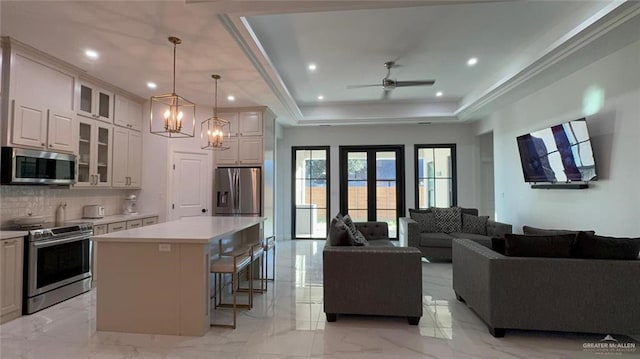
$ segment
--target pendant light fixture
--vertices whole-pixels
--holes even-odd
[[[214,99],[213,116],[201,123],[201,149],[220,150],[225,150],[229,148],[224,145],[226,145],[224,141],[225,136],[228,138],[230,134],[229,129],[229,122],[218,117],[217,110],[217,85],[218,81],[222,76],[215,74],[211,76],[215,82]]]
[[[150,125],[150,132],[164,137],[175,138],[194,137],[195,131],[195,104],[192,102],[176,94],[175,90],[176,64],[176,46],[181,43],[181,39],[172,36],[167,39],[173,44],[173,86],[172,93],[155,96],[152,96],[150,100],[150,114],[151,118]]]

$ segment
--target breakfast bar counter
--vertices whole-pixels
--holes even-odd
[[[177,220],[93,237],[94,243],[98,246],[97,259],[100,281],[97,293],[96,328],[100,331],[110,331],[174,335],[203,336],[210,327],[210,293],[209,264],[212,249],[217,251],[217,243],[222,240],[248,242],[262,237],[264,217],[188,217]]]

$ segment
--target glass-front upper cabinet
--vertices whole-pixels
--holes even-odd
[[[80,187],[99,186],[110,186],[110,180],[111,176],[110,171],[110,147],[112,132],[111,126],[96,121],[80,119],[79,124],[77,172],[77,181],[76,186]]]
[[[114,96],[113,93],[88,83],[82,82],[80,84],[80,96],[79,101],[78,114],[87,117],[106,122],[112,123],[113,119],[113,100]]]

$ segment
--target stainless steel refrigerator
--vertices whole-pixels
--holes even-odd
[[[215,178],[215,195],[214,202],[216,207],[215,214],[223,216],[260,216],[262,205],[262,186],[261,169],[258,167],[220,167],[216,169]]]

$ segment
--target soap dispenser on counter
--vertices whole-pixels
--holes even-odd
[[[63,203],[60,203],[56,210],[55,217],[55,226],[60,226],[64,225],[65,219],[65,210],[67,205],[66,202],[61,202]]]

